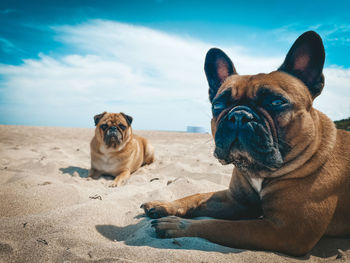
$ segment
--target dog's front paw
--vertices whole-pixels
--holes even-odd
[[[119,180],[121,179],[117,180],[119,179],[115,179],[109,187],[113,187],[111,188],[115,187],[119,187],[124,184],[124,180]]]
[[[171,203],[164,202],[158,201],[151,201],[153,202],[149,202],[142,204],[140,208],[143,208],[146,215],[151,218],[155,219],[171,215],[175,215],[177,209],[176,209],[173,207],[172,207]]]
[[[180,218],[175,216],[168,216],[170,217],[166,217],[154,220],[151,222],[151,226],[154,228],[158,238],[172,238],[188,236],[193,236],[193,235],[190,230],[190,226],[194,223],[194,220]]]
[[[115,178],[113,182],[110,186],[111,187],[118,187],[124,185],[130,176],[131,175],[129,170],[126,170],[121,173],[116,175],[114,174],[112,174],[116,177]]]
[[[88,173],[88,178],[91,178],[96,180],[100,178],[99,177],[101,176],[101,173],[98,171],[94,169],[90,169]]]

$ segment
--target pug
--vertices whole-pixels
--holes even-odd
[[[324,86],[323,68],[325,57],[324,47],[321,38],[316,32],[307,31],[296,40],[279,69],[268,74],[246,75],[239,75],[229,57],[221,49],[214,48],[208,51],[205,61],[205,71],[209,86],[209,98],[212,105],[212,114],[211,127],[215,145],[214,155],[223,164],[235,164],[229,188],[223,191],[198,194],[170,202],[155,201],[146,203],[141,206],[149,217],[157,219],[151,222],[158,236],[164,238],[182,237],[186,236],[201,237],[219,244],[236,248],[277,251],[298,257],[309,252],[323,235],[341,237],[350,236],[350,132],[336,129],[334,123],[324,114],[313,108],[313,101],[321,93]],[[205,215],[216,219],[196,220],[188,219]]]
[[[108,174],[114,176],[115,178],[111,186],[113,187],[122,186],[130,176],[134,172],[143,165],[154,163],[154,151],[153,147],[145,138],[133,134],[131,124],[134,119],[130,116],[123,113],[112,113],[104,112],[93,117],[96,126],[95,130],[95,134],[90,144],[91,158],[91,168],[89,172],[89,177],[95,179],[99,178],[102,174]]]

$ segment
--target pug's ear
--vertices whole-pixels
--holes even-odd
[[[308,31],[299,36],[298,38],[294,43],[288,53],[283,64],[282,64],[278,70],[286,72],[296,77],[302,81],[308,88],[313,98],[317,97],[321,92],[324,86],[324,77],[322,72],[324,64],[325,58],[325,52],[321,37],[317,33],[313,31]]]
[[[106,111],[102,113],[94,116],[94,121],[96,127],[102,117],[107,113]]]
[[[237,74],[237,73],[233,64],[229,57],[221,50],[217,48],[213,48],[208,51],[205,59],[205,63],[204,68],[207,79],[209,86],[209,98],[211,103],[213,100],[217,93],[217,92],[221,85],[227,77],[233,74]]]
[[[130,126],[133,120],[134,119],[130,116],[122,112],[121,113],[126,120],[129,126]]]

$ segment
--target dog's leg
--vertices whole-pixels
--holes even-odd
[[[262,218],[247,220],[222,220],[218,219],[200,220],[186,219],[174,216],[160,218],[152,221],[152,227],[154,227],[158,236],[163,238],[186,237],[200,237],[219,244],[230,247],[260,250],[268,250],[277,251],[296,256],[299,256],[309,252],[325,232],[333,214],[329,211],[335,209],[337,199],[333,197],[322,201],[322,205],[331,208],[324,210],[318,208],[319,203],[307,204],[303,201],[292,205],[289,201],[290,195],[286,199],[282,200],[278,200],[264,209],[265,214]],[[279,206],[280,201],[284,204],[291,204],[288,206]]]
[[[144,147],[144,163],[142,164],[146,164],[148,165],[154,162],[155,159],[154,154],[154,147],[145,140],[143,141]]]
[[[318,239],[314,238],[312,244],[305,247],[305,250],[302,249],[305,241],[301,239],[295,239],[295,235],[299,231],[296,227],[293,234],[290,230],[283,229],[279,229],[277,225],[272,221],[263,219],[249,220],[243,220],[233,221],[216,219],[210,220],[201,220],[185,219],[173,216],[152,220],[152,225],[155,229],[157,236],[163,238],[190,237],[201,237],[218,244],[234,248],[238,248],[258,250],[269,250],[282,252],[294,255],[301,255],[309,251]]]
[[[126,170],[122,172],[116,176],[112,184],[111,183],[111,187],[118,187],[125,183],[128,178],[129,178],[131,174],[129,170]]]
[[[88,177],[91,178],[95,179],[95,180],[99,178],[102,174],[101,172],[93,168],[92,167],[89,171]]]
[[[155,201],[142,204],[141,206],[144,210],[146,215],[152,218],[158,218],[173,215],[188,218],[203,216],[206,216],[223,219],[231,219],[256,218],[262,215],[260,200],[259,196],[244,177],[237,175],[231,180],[230,189],[223,191],[197,194],[170,202]]]

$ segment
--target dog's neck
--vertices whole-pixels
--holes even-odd
[[[316,134],[306,148],[292,159],[287,161],[281,168],[267,176],[271,178],[274,177],[287,176],[290,178],[304,177],[313,173],[314,172],[327,161],[335,145],[336,141],[336,135],[337,131],[334,124],[327,116],[315,109],[312,109],[312,113],[314,121],[315,129]],[[306,160],[303,162],[299,161],[301,160]]]
[[[259,171],[252,172],[242,171],[235,167],[232,174],[239,173],[246,177],[251,185],[259,194],[265,183],[267,183],[275,178],[298,178],[305,177],[312,174],[317,171],[320,167],[326,163],[332,152],[336,143],[337,130],[333,122],[324,114],[314,109],[313,112],[315,123],[317,133],[314,138],[304,150],[294,158],[285,163],[281,168],[273,172]],[[306,160],[303,162],[299,161],[301,160]]]

